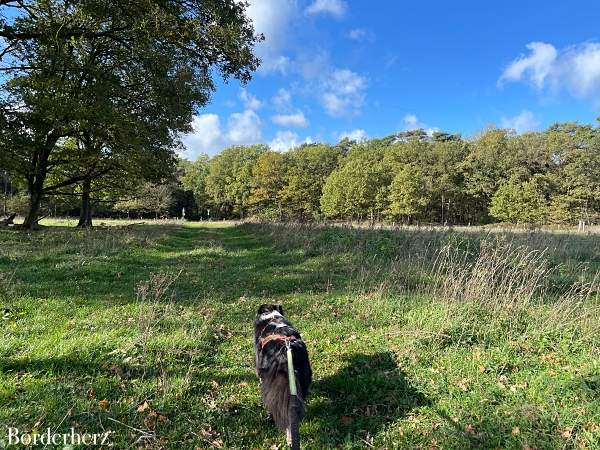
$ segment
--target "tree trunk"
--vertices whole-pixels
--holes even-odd
[[[43,180],[39,181],[41,177],[37,177],[35,181],[29,183],[30,198],[29,201],[29,210],[22,225],[22,228],[28,230],[32,230],[38,227],[39,214],[41,205],[41,201],[43,196]]]
[[[44,186],[48,172],[48,161],[51,152],[59,138],[57,134],[50,132],[46,136],[45,141],[39,149],[35,151],[30,166],[30,171],[27,176],[30,199],[30,207],[28,212],[22,225],[22,229],[31,230],[36,229],[38,225],[41,203],[44,193]]]
[[[93,226],[92,219],[92,209],[90,197],[91,189],[91,179],[85,179],[82,184],[82,198],[80,210],[80,216],[79,221],[77,227],[82,228],[88,228]]]

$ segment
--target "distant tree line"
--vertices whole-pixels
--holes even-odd
[[[156,182],[135,180],[115,198],[116,189],[94,190],[94,212],[96,216],[139,218],[184,217],[190,219],[235,219],[252,217],[268,220],[357,220],[401,223],[482,224],[493,222],[521,224],[600,224],[600,128],[572,123],[555,124],[545,131],[518,135],[508,130],[491,128],[468,140],[457,135],[438,132],[428,136],[423,130],[403,132],[379,139],[357,142],[345,139],[337,144],[306,144],[284,153],[274,151],[265,145],[236,146],[225,149],[211,158],[203,154],[194,162],[178,158],[168,169],[171,175]],[[0,176],[7,210],[25,214],[29,207],[29,195],[25,184],[1,171]],[[58,215],[79,214],[81,200],[76,186],[71,188],[72,195],[58,194],[46,197],[43,211]]]
[[[561,123],[552,126],[543,132],[534,132],[518,135],[508,130],[491,128],[470,139],[463,139],[458,135],[439,132],[429,135],[420,129],[362,142],[343,141],[336,145],[306,144],[285,153],[276,152],[263,145],[229,147],[211,159],[204,155],[194,162],[181,162],[180,188],[192,193],[200,216],[218,218],[242,218],[252,216],[273,220],[305,220],[322,219],[388,221],[401,223],[483,224],[495,221],[519,224],[555,224],[598,223],[600,219],[600,128],[572,123]]]

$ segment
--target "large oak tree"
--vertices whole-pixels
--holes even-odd
[[[30,209],[23,226],[29,228],[36,227],[42,198],[64,187],[79,183],[87,183],[110,172],[115,161],[124,161],[131,154],[139,155],[140,148],[172,148],[180,132],[188,131],[194,111],[207,103],[215,86],[213,77],[216,72],[226,79],[232,76],[246,82],[259,64],[252,51],[258,39],[245,13],[246,3],[233,0],[134,0],[127,2],[107,2],[96,0],[0,0],[3,15],[0,21],[0,69],[4,74],[1,94],[2,164],[23,176],[27,181],[30,197]],[[82,143],[66,153],[62,144],[69,137]],[[53,176],[53,185],[47,182],[49,175],[61,172],[62,177]],[[128,165],[120,163],[119,169],[126,169]],[[79,168],[70,172],[64,167]]]

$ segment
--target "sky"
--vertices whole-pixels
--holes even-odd
[[[600,114],[600,3],[592,0],[519,0],[488,1],[476,0],[423,0],[416,2],[393,0],[248,0],[250,5],[247,12],[256,30],[266,38],[255,50],[263,64],[245,87],[235,80],[225,83],[217,78],[217,88],[210,102],[197,112],[193,122],[194,133],[182,137],[186,149],[183,156],[193,160],[201,153],[213,155],[230,145],[264,143],[279,151],[285,151],[304,142],[336,142],[345,137],[360,140],[417,128],[458,133],[468,137],[491,125],[513,129],[518,133],[543,129],[558,121],[593,123]]]
[[[280,152],[305,142],[336,142],[346,136],[356,139],[380,137],[401,131],[420,127],[430,131],[441,130],[471,136],[487,126],[494,125],[513,129],[518,133],[542,129],[557,121],[595,122],[600,106],[600,4],[596,1],[569,1],[505,0],[498,2],[475,0],[405,2],[394,0],[251,0],[248,13],[257,31],[264,34],[266,40],[255,49],[263,64],[245,87],[234,80],[226,84],[219,82],[211,102],[199,111],[194,119],[194,133],[184,137],[187,158],[194,159],[201,153],[213,155],[229,145],[265,143]]]

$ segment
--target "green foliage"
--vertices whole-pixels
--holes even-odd
[[[280,153],[272,151],[267,151],[259,156],[252,169],[253,183],[251,194],[249,200],[253,213],[258,216],[273,219],[281,219],[283,213],[280,195],[285,183],[286,157]]]
[[[114,206],[115,210],[125,213],[129,216],[133,214],[138,215],[153,214],[156,219],[166,214],[172,206],[174,202],[174,196],[173,187],[165,183],[158,184],[146,183],[137,188],[130,198],[118,201]]]
[[[544,194],[541,181],[536,178],[521,183],[513,181],[510,181],[499,188],[492,198],[490,209],[490,214],[494,217],[504,222],[515,223],[542,224],[546,222],[548,211],[548,206]]]
[[[405,165],[392,180],[389,191],[389,201],[388,214],[394,218],[419,219],[428,203],[428,197],[426,193],[425,180],[420,170],[411,165]]]
[[[210,199],[207,192],[206,185],[209,172],[209,156],[202,154],[193,162],[189,162],[185,160],[180,161],[180,167],[183,172],[179,179],[180,182],[184,190],[190,191],[193,193],[194,199],[198,208],[205,209],[209,208],[211,204]]]
[[[16,213],[20,215],[24,215],[27,213],[29,206],[29,196],[23,191],[16,194],[8,197],[6,201],[6,206],[7,212]]]
[[[285,156],[286,161],[285,184],[280,193],[285,216],[295,218],[316,218],[320,213],[320,206],[323,190],[327,177],[335,170],[343,156],[342,149],[323,144],[311,144],[302,146],[289,152]]]
[[[177,134],[189,131],[193,111],[206,104],[214,88],[213,75],[218,73],[225,79],[232,76],[246,82],[259,63],[251,51],[259,39],[245,13],[246,3],[226,1],[191,2],[134,0],[126,3],[85,0],[76,2],[31,0],[0,7],[15,9],[12,19],[0,22],[0,54],[9,59],[13,68],[4,71],[0,112],[0,146],[12,169],[27,177],[32,206],[24,225],[29,228],[35,227],[42,198],[68,186],[110,176],[112,186],[122,180],[155,181],[153,175],[174,168],[174,164],[164,164],[173,157]],[[61,144],[67,138],[77,139],[77,145],[68,148]],[[47,178],[53,175],[62,179],[50,185]]]
[[[323,214],[328,217],[343,218],[361,218],[380,219],[387,205],[387,191],[390,180],[390,171],[384,160],[384,149],[372,141],[354,147],[350,152],[341,167],[332,172],[325,183],[321,200],[321,206]]]
[[[208,166],[208,174],[206,178],[206,191],[212,202],[219,207],[221,214],[226,216],[231,215],[238,217],[244,217],[247,213],[250,205],[249,200],[253,185],[252,172],[254,165],[260,156],[269,149],[263,145],[255,145],[251,146],[236,146],[225,149],[211,160]]]

